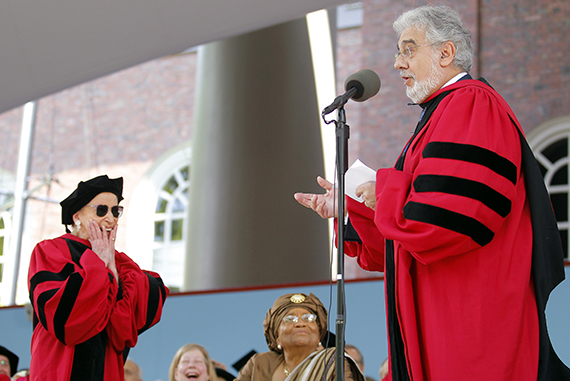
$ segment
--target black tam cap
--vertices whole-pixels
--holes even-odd
[[[67,225],[73,225],[73,220],[72,216],[90,202],[95,197],[99,194],[105,192],[109,192],[115,194],[119,202],[123,199],[122,195],[123,185],[123,178],[110,179],[107,175],[102,175],[84,182],[82,180],[73,192],[65,199],[60,203],[62,210],[62,224]]]
[[[221,368],[216,367],[215,369],[217,378],[218,380],[233,381],[237,378],[232,374],[225,370]]]
[[[19,357],[12,352],[10,351],[6,348],[2,346],[0,346],[0,355],[7,357],[10,364],[10,369],[11,373],[10,377],[11,377],[16,373],[19,360]]]
[[[239,372],[245,365],[249,360],[252,357],[258,353],[254,350],[252,350],[244,356],[233,364],[231,366]]]

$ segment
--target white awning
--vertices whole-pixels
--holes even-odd
[[[160,57],[181,52],[194,46],[245,33],[298,18],[310,12],[346,3],[346,0],[97,0],[55,0],[43,1],[21,0],[5,0],[0,7],[0,113],[28,102],[96,78]]]

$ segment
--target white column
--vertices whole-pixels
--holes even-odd
[[[327,222],[297,203],[292,195],[297,191],[320,192],[315,176],[324,174],[320,121],[306,20],[305,18],[204,46],[199,49],[199,59],[190,192],[190,205],[184,290],[192,290],[329,280],[329,237]]]
[[[20,257],[27,193],[28,179],[31,155],[31,149],[36,117],[37,101],[26,103],[24,107],[19,152],[15,191],[14,192],[14,200],[12,230],[10,236],[10,240],[8,256],[6,259],[4,273],[7,277],[3,280],[2,295],[2,302],[7,299],[6,305],[11,305],[15,304],[15,300],[18,277],[20,266]]]

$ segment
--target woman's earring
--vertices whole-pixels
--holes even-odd
[[[278,343],[277,348],[280,350],[282,350],[282,346],[279,344]]]
[[[82,221],[78,220],[76,221],[75,222],[75,227],[78,231],[81,227],[81,222]]]

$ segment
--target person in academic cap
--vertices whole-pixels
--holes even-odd
[[[316,381],[324,380],[331,381],[335,379],[336,357],[336,351],[334,347],[328,348],[322,344],[327,332],[327,311],[319,299],[313,294],[291,293],[280,296],[268,311],[263,323],[266,340],[270,351],[253,355],[241,370],[236,381],[260,381],[264,380],[281,381],[295,381],[299,380]],[[345,356],[345,380],[353,381],[364,381],[364,377],[357,364],[349,357]]]
[[[217,367],[216,365],[215,369],[216,375],[218,380],[223,381],[221,380],[230,381],[234,381],[236,377],[225,369],[220,367]]]
[[[123,178],[110,179],[106,174],[79,183],[76,189],[60,204],[62,208],[62,222],[65,226],[66,234],[54,239],[45,240],[37,244],[31,256],[28,279],[29,293],[34,312],[33,318],[34,324],[31,347],[30,380],[64,380],[79,379],[83,380],[124,379],[123,365],[130,348],[134,347],[140,334],[157,323],[161,319],[162,308],[169,291],[157,273],[143,270],[125,254],[115,249],[118,225],[123,209],[119,204],[122,199]]]
[[[18,356],[3,346],[0,346],[0,375],[6,375],[9,379],[16,373],[19,360]]]

